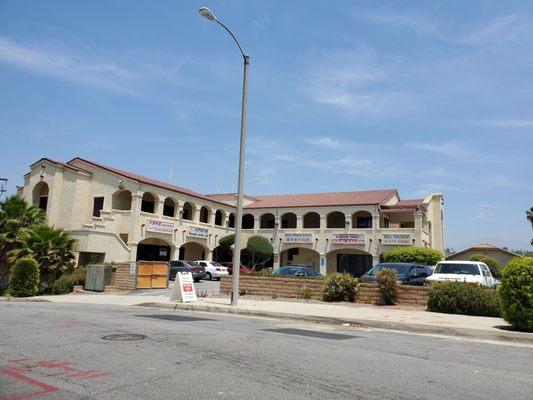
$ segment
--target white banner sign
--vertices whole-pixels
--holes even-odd
[[[313,234],[309,233],[288,233],[284,234],[284,242],[287,243],[299,243],[303,244],[308,243],[313,243]]]
[[[173,223],[158,220],[148,219],[146,223],[146,231],[151,232],[163,233],[168,234],[173,234],[175,229]]]
[[[395,233],[388,233],[382,235],[382,244],[393,245],[412,245],[412,238],[411,234]]]
[[[175,282],[172,288],[170,300],[177,300],[183,302],[193,302],[197,301],[197,299],[192,273],[188,272],[177,272]]]
[[[358,234],[360,233],[353,234],[345,233],[340,233],[338,234],[332,234],[332,235],[331,239],[333,244],[365,244],[365,234]]]
[[[209,230],[206,228],[197,227],[193,226],[189,226],[188,230],[187,235],[191,237],[206,238],[208,238],[209,234]]]

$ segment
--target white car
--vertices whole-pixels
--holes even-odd
[[[469,261],[441,261],[435,265],[434,274],[425,279],[427,283],[435,282],[456,281],[485,286],[494,287],[496,283],[487,265],[481,262]]]
[[[201,266],[205,267],[205,279],[210,280],[214,279],[219,280],[223,276],[229,275],[227,267],[225,267],[217,262],[213,261],[204,260],[194,261]]]

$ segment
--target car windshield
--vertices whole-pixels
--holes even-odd
[[[275,274],[280,275],[296,275],[300,269],[300,267],[283,267],[273,273]]]
[[[217,262],[212,261],[210,262],[213,266],[218,267],[224,267],[224,266]]]
[[[453,263],[438,263],[435,269],[435,273],[446,274],[462,274],[475,275],[479,275],[479,270],[477,265],[472,263],[473,264]]]
[[[198,267],[200,266],[197,262],[193,261],[186,261],[187,266],[186,264],[186,266]]]
[[[408,266],[399,264],[377,264],[377,265],[373,267],[370,271],[367,272],[367,275],[372,275],[370,276],[376,275],[377,272],[383,269],[392,269],[396,270],[397,274],[400,275],[405,275],[406,271],[406,270]]]

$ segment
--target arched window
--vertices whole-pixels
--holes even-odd
[[[175,201],[171,198],[166,198],[164,202],[163,209],[163,215],[165,216],[174,217],[175,215],[176,205]]]
[[[253,229],[254,227],[254,216],[251,214],[244,214],[242,218],[242,229]]]
[[[228,227],[231,228],[235,228],[235,216],[232,212],[229,216],[228,221]]]
[[[203,223],[208,223],[209,221],[209,217],[210,213],[208,208],[204,206],[202,206],[200,210],[200,212],[199,221]]]
[[[40,182],[34,187],[33,192],[33,204],[37,205],[39,208],[45,211],[47,210],[48,199],[49,191],[49,187],[47,183],[45,182]]]
[[[297,225],[297,218],[295,214],[293,213],[286,213],[281,216],[281,228],[284,229],[295,229]]]
[[[320,228],[320,216],[318,213],[314,212],[309,212],[303,216],[303,228],[305,229]]]
[[[112,199],[112,209],[117,210],[131,210],[132,199],[132,195],[130,191],[126,190],[118,190],[113,194]]]
[[[335,211],[336,212],[331,212],[327,217],[327,228],[345,228],[345,214],[341,212]]]
[[[372,228],[372,215],[370,212],[366,211],[358,211],[352,215],[352,228],[357,229],[363,229]]]
[[[194,210],[191,204],[192,203],[186,202],[183,206],[183,211],[182,218],[185,220],[192,220],[193,218],[193,210]]]
[[[266,213],[268,214],[263,214],[260,219],[260,229],[274,229],[275,227],[275,216],[271,213]]]
[[[143,195],[141,205],[141,211],[149,213],[154,213],[155,211],[155,196],[149,192],[145,192]]]
[[[217,210],[215,214],[215,225],[220,226],[224,225],[223,224],[223,219],[224,215],[222,211],[221,210]]]

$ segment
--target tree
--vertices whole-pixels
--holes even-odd
[[[15,248],[8,253],[11,262],[15,262],[18,258],[31,257],[35,259],[39,265],[41,280],[49,285],[65,272],[72,268],[72,262],[75,258],[72,251],[75,241],[69,234],[61,229],[56,229],[46,225],[42,224],[32,228],[22,231],[19,236],[19,242]]]
[[[477,261],[485,263],[489,268],[493,277],[498,278],[502,277],[501,276],[501,269],[497,261],[485,255],[481,254],[474,254],[470,257],[470,261]]]
[[[269,260],[273,254],[273,248],[269,240],[261,236],[251,236],[248,240],[247,244],[246,251],[250,257],[249,267],[255,270],[261,269]]]
[[[527,211],[526,210],[526,215],[527,219],[531,222],[533,229],[533,207],[529,207],[531,208]],[[533,245],[533,238],[531,241],[531,245]]]
[[[221,238],[219,241],[219,245],[222,247],[229,248],[234,245],[235,238],[235,234],[231,234]]]
[[[383,258],[385,262],[407,262],[418,263],[432,266],[443,259],[443,254],[437,250],[429,248],[405,246],[407,247],[401,247],[389,250],[383,253]]]
[[[7,254],[18,245],[20,233],[40,223],[44,222],[45,216],[44,211],[33,205],[28,205],[26,201],[19,196],[15,195],[9,197],[4,201],[0,203],[0,292],[4,290],[7,286],[12,263],[10,263]]]
[[[10,294],[15,297],[27,297],[36,295],[38,291],[39,279],[39,270],[37,262],[31,258],[22,258],[17,260],[10,274],[9,287]]]

